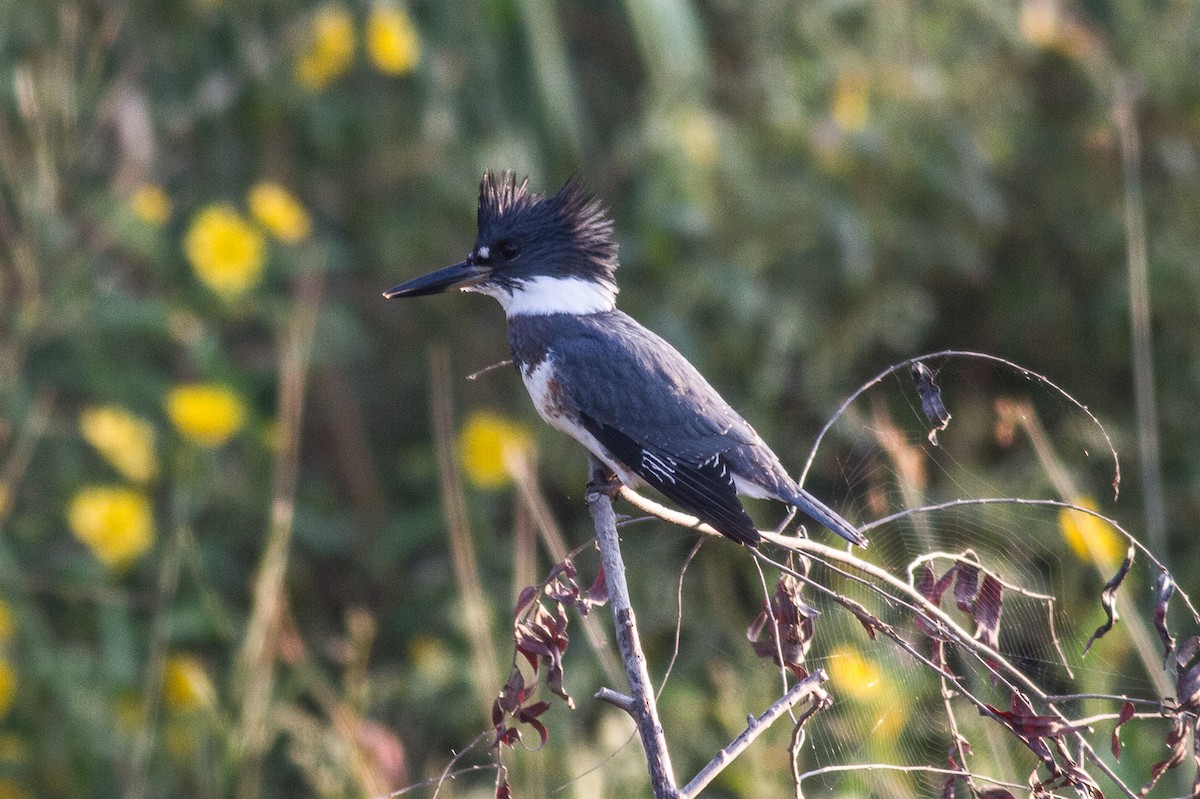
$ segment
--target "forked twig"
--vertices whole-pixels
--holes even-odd
[[[825,670],[818,669],[793,686],[761,715],[750,719],[744,731],[718,753],[679,793],[680,799],[691,799],[699,794],[712,780],[773,723],[803,700],[807,699],[812,701],[812,709],[797,721],[798,728],[815,712],[829,704],[829,697],[823,686],[829,679]]]

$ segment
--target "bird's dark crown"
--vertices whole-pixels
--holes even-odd
[[[613,238],[613,225],[600,203],[586,192],[579,180],[571,179],[553,196],[528,192],[527,178],[518,182],[512,171],[496,173],[489,171],[484,175],[480,188],[477,216],[478,231],[476,244],[468,259],[470,263],[489,266],[494,270],[488,282],[511,286],[539,277],[572,278],[596,281],[616,291],[617,246]]]

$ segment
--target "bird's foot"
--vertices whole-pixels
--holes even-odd
[[[615,499],[623,485],[621,481],[613,474],[609,473],[593,472],[591,480],[587,483],[587,495],[604,495]]]
[[[590,468],[590,479],[587,485],[587,495],[606,495],[611,498],[615,498],[622,486],[621,482],[611,470],[594,456],[589,456]]]

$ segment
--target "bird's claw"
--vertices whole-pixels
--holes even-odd
[[[593,470],[591,478],[587,484],[587,495],[605,495],[611,498],[615,498],[623,485],[616,475],[606,470]]]

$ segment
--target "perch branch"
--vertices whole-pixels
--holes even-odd
[[[677,788],[663,729],[659,719],[653,690],[640,642],[633,609],[630,602],[611,497],[597,490],[589,490],[587,504],[593,520],[606,580],[619,650],[631,689],[631,707],[626,708],[636,724],[645,752],[654,795],[658,799],[675,799],[680,796]],[[593,474],[599,474],[599,470],[593,469]]]

